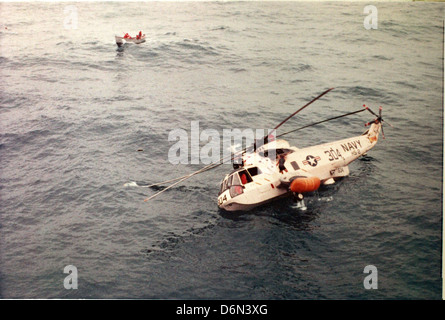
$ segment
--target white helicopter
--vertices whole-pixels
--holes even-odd
[[[219,208],[228,211],[246,211],[282,197],[293,196],[299,207],[304,208],[304,195],[316,191],[322,185],[333,184],[337,180],[350,174],[348,166],[351,162],[364,155],[375,146],[381,130],[383,135],[382,118],[382,107],[377,114],[364,105],[363,109],[314,123],[276,136],[269,135],[258,141],[252,146],[232,155],[232,160],[237,159],[233,166],[235,170],[228,174],[222,180],[217,202]],[[370,111],[376,118],[364,126],[370,126],[368,130],[361,135],[341,140],[301,149],[290,146],[288,142],[278,138],[295,131],[329,121],[361,112],[366,110]],[[151,187],[170,182],[176,182],[146,199],[147,201],[170,188],[195,175],[217,167],[223,163],[215,163],[207,166],[193,173],[174,179],[147,186]],[[274,128],[273,132],[296,114],[333,89],[333,88],[327,90],[292,114]]]
[[[266,143],[251,153],[243,153],[242,158],[242,165],[223,179],[218,198],[218,206],[222,209],[229,211],[246,211],[280,197],[293,194],[297,201],[302,201],[305,193],[315,192],[321,185],[333,184],[337,179],[349,175],[348,164],[363,155],[376,145],[382,125],[382,119],[380,114],[372,123],[367,131],[363,134],[355,137],[301,149],[290,146],[286,140],[276,140]]]

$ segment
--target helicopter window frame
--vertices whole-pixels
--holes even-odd
[[[221,180],[221,184],[219,194],[221,194],[225,191],[224,188],[225,180],[223,180],[222,182]]]
[[[228,175],[228,177],[221,182],[221,185],[219,194],[221,194],[228,190],[233,186],[243,186],[239,173],[241,171],[245,171],[244,168],[243,170],[232,172],[232,173]],[[252,179],[249,174],[246,177],[248,181],[249,184],[249,179],[252,180]]]
[[[221,183],[220,190],[219,194],[221,194],[225,192],[228,188],[227,185],[229,177],[225,178]]]
[[[233,174],[232,174],[227,178],[226,189],[227,189],[231,187],[233,178]]]
[[[239,176],[238,172],[234,172],[232,175],[232,178],[230,187],[233,186],[237,186],[237,185],[241,186],[242,185],[241,180]]]

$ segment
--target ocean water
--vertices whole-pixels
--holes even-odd
[[[318,2],[191,2],[0,3],[0,297],[5,298],[265,299],[441,299],[443,135],[443,3],[374,3],[378,11],[378,29],[364,29],[364,3]],[[149,202],[142,201],[159,190],[126,186],[130,183],[149,184],[181,176],[201,168],[205,165],[170,164],[167,154],[174,142],[168,140],[169,131],[180,128],[190,132],[191,121],[199,121],[200,129],[271,128],[314,97],[330,87],[336,88],[281,127],[282,132],[367,106],[376,111],[382,105],[384,118],[394,127],[384,126],[385,136],[367,156],[350,165],[350,176],[306,199],[307,211],[297,210],[290,200],[275,202],[242,214],[219,211],[216,200],[221,180],[232,166],[224,165],[186,181]],[[293,146],[303,147],[361,134],[373,115],[363,113],[306,129],[286,137]],[[113,36],[141,31],[147,35],[146,43],[117,48]],[[70,265],[77,267],[78,289],[64,289],[64,267]],[[364,289],[365,266],[374,265],[378,272],[378,289]]]

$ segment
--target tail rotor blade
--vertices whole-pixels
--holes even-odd
[[[383,120],[382,115],[382,108],[380,105],[379,110],[379,117],[382,122],[384,122],[390,126],[393,127],[390,123],[385,120]]]
[[[385,120],[384,121],[385,123],[389,125],[389,126],[393,128],[393,125],[392,125],[388,122]]]
[[[392,125],[388,122],[382,118],[382,108],[380,105],[379,110],[379,114],[377,114],[374,112],[368,107],[364,104],[363,107],[376,117],[380,122],[383,122],[387,123],[390,127],[393,127],[393,125]],[[369,122],[369,123],[364,126],[367,126],[373,122]]]
[[[369,106],[368,108],[364,103],[363,108],[364,106],[366,110],[367,110],[372,114],[377,117],[379,117],[379,115],[378,115],[370,109],[369,110]]]

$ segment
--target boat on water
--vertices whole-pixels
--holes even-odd
[[[125,43],[132,43],[139,44],[145,42],[146,40],[145,41],[146,36],[140,31],[139,34],[134,37],[130,36],[127,32],[124,36],[121,36],[115,35],[115,39],[116,43],[119,47],[123,45]]]

